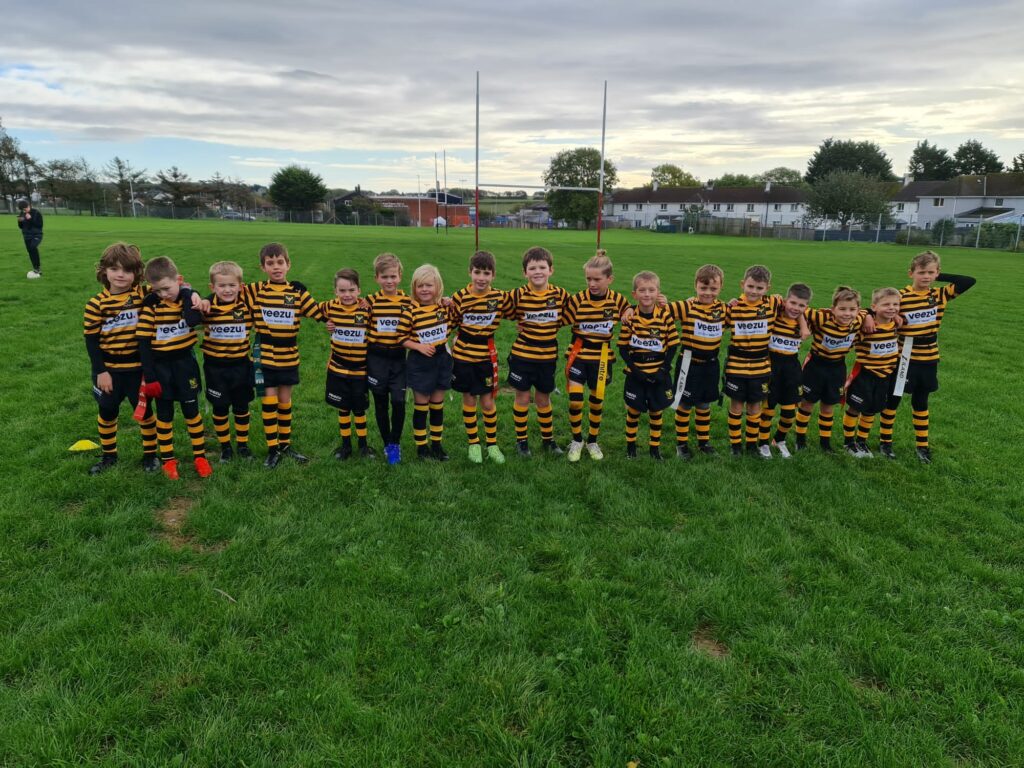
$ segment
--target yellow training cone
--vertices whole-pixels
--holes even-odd
[[[74,452],[79,452],[93,450],[100,448],[99,444],[87,439],[82,439],[74,443],[68,450]]]

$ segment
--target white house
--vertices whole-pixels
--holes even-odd
[[[980,222],[1017,222],[1024,213],[1024,173],[994,173],[996,174],[961,176],[945,182],[928,182],[935,185],[924,194],[919,194],[916,226],[929,230],[938,220],[953,218],[958,226],[975,226]]]
[[[768,183],[763,185],[744,187],[720,187],[644,188],[616,191],[605,201],[603,215],[606,220],[627,222],[634,228],[648,228],[660,221],[670,221],[687,213],[692,213],[719,218],[749,219],[765,226],[799,224],[806,212],[806,196],[800,188]]]

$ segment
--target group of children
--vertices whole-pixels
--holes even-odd
[[[470,462],[505,462],[497,437],[498,355],[494,338],[502,319],[517,323],[517,333],[507,358],[507,382],[514,391],[513,417],[517,454],[530,457],[528,409],[533,403],[544,452],[578,462],[585,450],[594,461],[604,458],[599,439],[605,397],[617,354],[623,362],[626,457],[636,458],[640,418],[647,413],[650,457],[660,461],[664,411],[674,411],[677,457],[716,453],[710,442],[712,404],[728,397],[728,436],[732,454],[791,457],[787,434],[795,431],[795,450],[804,450],[815,404],[821,450],[830,452],[835,405],[844,403],[844,449],[857,458],[872,457],[866,438],[880,413],[879,453],[893,459],[892,430],[901,396],[911,395],[918,459],[929,463],[928,395],[937,389],[937,335],[947,303],[974,285],[974,278],[940,273],[938,256],[929,250],[913,258],[908,287],[875,289],[865,310],[857,290],[837,287],[829,309],[811,309],[811,288],[797,282],[783,296],[770,294],[771,272],[761,265],[746,269],[737,299],[721,301],[724,273],[714,264],[696,270],[693,298],[668,302],[655,272],[641,271],[632,280],[633,303],[611,288],[613,265],[603,250],[584,264],[587,288],[573,295],[550,283],[554,263],[550,251],[533,246],[522,257],[525,285],[509,292],[493,288],[496,266],[493,254],[480,250],[469,259],[469,284],[447,298],[438,268],[425,263],[413,272],[409,295],[401,290],[402,264],[392,252],[379,254],[372,265],[379,290],[361,299],[359,273],[345,268],[334,274],[334,299],[318,304],[300,282],[287,279],[291,263],[285,246],[272,242],[260,250],[260,266],[267,279],[245,285],[240,265],[226,260],[210,266],[208,299],[186,285],[172,260],[161,256],[144,263],[136,246],[116,242],[105,250],[96,271],[104,290],[87,303],[84,320],[103,455],[90,471],[97,474],[117,464],[117,423],[120,404],[127,398],[141,427],[144,469],[179,478],[172,437],[174,403],[178,403],[189,432],[195,469],[201,478],[211,475],[198,399],[203,380],[222,462],[253,457],[249,447],[250,405],[259,387],[268,469],[284,460],[307,461],[291,444],[292,393],[299,380],[298,330],[303,316],[326,324],[330,337],[324,401],[338,411],[338,460],[376,456],[366,437],[370,396],[388,464],[400,463],[407,388],[413,389],[413,438],[418,458],[447,461],[443,441],[445,393],[451,388],[460,393]],[[555,442],[551,401],[560,354],[556,333],[570,325],[573,339],[565,354],[569,426],[573,437],[565,451]],[[202,325],[203,376],[193,351]],[[800,365],[801,342],[812,336],[810,353]],[[848,377],[845,360],[851,349],[857,357]],[[723,375],[719,359],[728,332]],[[691,419],[697,438],[690,449]]]

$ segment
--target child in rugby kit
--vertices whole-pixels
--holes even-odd
[[[398,287],[402,278],[402,264],[395,254],[387,252],[378,255],[374,260],[375,281],[381,289],[366,298],[369,309],[367,368],[367,381],[374,400],[375,419],[383,441],[386,460],[389,465],[397,464],[401,460],[400,442],[405,418],[406,376],[406,351],[398,334],[398,322],[402,311],[411,305],[411,298]]]
[[[398,334],[402,345],[409,353],[407,360],[407,382],[414,394],[413,432],[418,458],[423,459],[431,458],[446,462],[449,458],[442,445],[444,421],[443,409],[445,392],[451,388],[453,361],[447,346],[449,327],[449,311],[438,303],[444,291],[440,273],[434,265],[424,264],[415,270],[411,281],[412,303],[402,311],[399,319]],[[428,419],[430,440],[428,448],[427,432]]]
[[[695,298],[666,304],[669,314],[681,327],[680,340],[682,353],[676,367],[674,382],[676,446],[676,452],[679,459],[688,460],[693,456],[689,446],[690,416],[694,414],[698,451],[706,455],[714,455],[715,451],[710,444],[711,404],[720,398],[719,387],[720,369],[719,354],[728,307],[719,298],[725,274],[718,266],[709,264],[698,268],[695,277]]]
[[[760,416],[761,404],[769,392],[771,365],[768,350],[772,331],[782,302],[779,297],[768,294],[772,275],[766,266],[754,265],[747,269],[741,282],[742,296],[730,303],[726,317],[731,331],[725,370],[725,393],[729,400],[728,427],[732,456],[742,456],[744,443],[743,415],[746,410],[746,445],[749,452],[758,454],[757,443],[760,431]]]
[[[496,267],[494,255],[487,251],[478,251],[470,258],[469,269],[470,283],[452,295],[449,311],[453,325],[457,330],[452,351],[453,363],[452,388],[462,394],[462,412],[469,445],[467,458],[474,463],[482,463],[483,456],[478,429],[477,407],[482,411],[488,459],[501,465],[506,459],[497,444],[497,413],[495,399],[498,381],[497,354],[494,337],[501,320],[511,314],[511,294],[492,288]]]
[[[775,320],[769,344],[769,353],[771,364],[771,377],[768,394],[762,405],[758,451],[762,458],[771,459],[773,446],[784,460],[792,457],[785,438],[795,421],[797,404],[800,400],[800,388],[802,372],[799,360],[799,351],[803,340],[810,335],[805,316],[812,294],[810,287],[802,283],[795,283],[789,287],[784,301]],[[772,420],[778,407],[779,419],[775,439],[771,439]]]
[[[182,285],[182,279],[173,261],[166,257],[157,257],[146,263],[144,275],[153,290],[144,298],[139,315],[136,333],[145,382],[141,390],[146,396],[156,400],[156,429],[163,472],[168,479],[179,480],[178,466],[173,451],[173,431],[174,403],[178,402],[189,433],[195,469],[202,478],[212,475],[212,468],[205,456],[205,438],[202,417],[199,411],[200,370],[194,354],[196,338],[195,326],[202,322],[201,312],[192,305],[192,290]]]
[[[624,399],[626,407],[626,457],[634,460],[637,456],[637,433],[641,414],[647,412],[649,421],[649,453],[654,460],[661,461],[660,444],[663,411],[670,404],[673,394],[671,374],[673,357],[679,342],[674,321],[666,308],[657,305],[660,292],[660,280],[654,272],[642,271],[633,278],[633,296],[637,303],[632,316],[621,324],[617,346],[624,363]]]
[[[368,446],[366,412],[369,404],[366,363],[367,351],[368,310],[362,307],[359,300],[360,283],[358,273],[352,269],[341,269],[334,274],[335,299],[320,304],[320,310],[327,319],[327,328],[330,333],[331,353],[328,360],[325,393],[325,402],[338,410],[338,427],[341,441],[333,457],[342,462],[352,456],[351,434],[354,426],[359,456],[373,459],[376,453]]]
[[[880,453],[893,459],[892,437],[898,406],[903,395],[910,395],[916,443],[916,453],[922,463],[931,463],[931,451],[929,443],[929,395],[938,389],[937,369],[939,361],[937,338],[947,304],[971,288],[977,281],[973,277],[943,273],[938,255],[930,250],[916,255],[910,265],[909,274],[912,282],[901,291],[900,313],[905,321],[898,332],[902,358],[905,344],[910,344],[909,365],[899,367],[907,372],[901,376],[902,369],[893,380],[893,388],[880,419]],[[940,288],[933,285],[936,281],[948,283]]]
[[[555,368],[558,354],[557,331],[563,323],[568,294],[565,289],[551,285],[549,279],[553,272],[553,259],[549,250],[536,246],[525,251],[522,261],[524,274],[528,283],[512,291],[512,317],[517,321],[519,329],[508,358],[508,384],[516,390],[513,412],[518,454],[522,457],[530,457],[527,422],[532,392],[544,451],[552,455],[560,455],[564,452],[554,442],[550,394],[554,389]]]
[[[83,322],[85,342],[91,364],[93,394],[98,406],[97,424],[102,451],[101,459],[89,469],[90,474],[99,474],[114,466],[118,460],[117,434],[119,406],[127,398],[133,409],[137,406],[142,376],[142,368],[136,335],[139,313],[145,293],[140,285],[143,272],[143,264],[138,247],[118,241],[104,250],[96,270],[96,279],[104,286],[104,290],[90,299],[85,308]],[[142,467],[147,472],[158,471],[156,424],[151,405],[147,403],[144,417],[139,423],[143,446]]]
[[[300,382],[297,338],[302,316],[322,322],[327,320],[303,284],[286,278],[291,265],[287,249],[281,243],[269,243],[260,250],[260,266],[268,279],[248,284],[244,291],[244,298],[251,310],[261,350],[261,367],[264,380],[265,392],[261,400],[263,425],[268,451],[264,466],[274,469],[285,456],[304,464],[309,459],[291,446],[292,404],[293,387]]]
[[[564,323],[572,327],[572,343],[567,352],[566,378],[569,403],[568,409],[572,439],[567,452],[568,462],[578,462],[584,448],[582,428],[585,388],[589,390],[589,420],[586,448],[592,460],[602,460],[603,454],[598,443],[606,385],[611,382],[614,359],[611,343],[615,325],[631,308],[626,298],[609,287],[613,279],[612,262],[603,248],[583,265],[588,289],[569,297]]]
[[[854,458],[873,458],[866,442],[875,417],[884,407],[899,357],[897,320],[900,303],[900,292],[894,288],[878,288],[872,294],[873,329],[869,332],[865,326],[861,328],[856,341],[856,362],[846,385],[846,409],[843,420],[844,448]]]
[[[250,353],[250,331],[253,326],[252,314],[241,294],[243,273],[241,267],[233,261],[219,261],[210,267],[209,276],[212,293],[209,299],[209,310],[203,314],[204,333],[200,348],[203,353],[203,369],[206,399],[212,407],[214,430],[221,450],[220,463],[230,462],[235,454],[231,441],[230,417],[233,412],[237,453],[240,458],[252,459],[248,443],[250,419],[250,404],[254,397],[254,368]]]
[[[859,292],[847,286],[840,286],[833,292],[831,309],[807,309],[805,314],[812,337],[811,350],[804,364],[801,379],[801,401],[798,406],[795,425],[797,452],[806,449],[808,425],[815,404],[819,404],[818,426],[820,447],[823,452],[832,454],[831,439],[835,405],[842,401],[846,376],[845,356],[853,346],[863,323]]]

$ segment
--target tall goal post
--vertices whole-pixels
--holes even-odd
[[[597,247],[600,248],[601,238],[603,198],[607,103],[607,80],[604,81],[599,174],[599,187],[530,185],[512,184],[501,182],[488,182],[482,185],[480,181],[480,73],[476,71],[475,136],[475,172],[474,197],[476,213],[474,218],[475,228],[475,249],[479,251],[480,192],[480,188],[512,188],[525,190],[529,189],[551,191],[577,191],[597,193]]]

